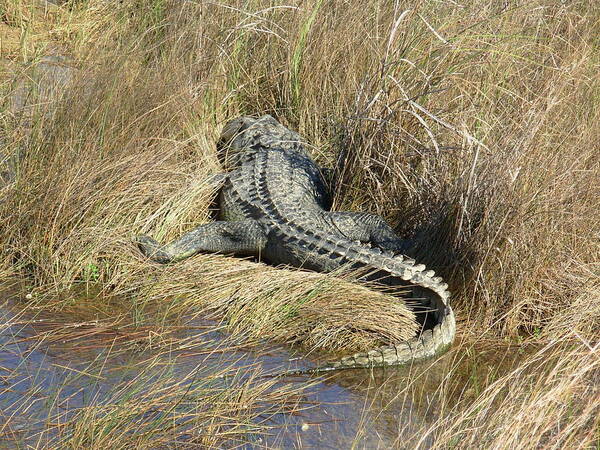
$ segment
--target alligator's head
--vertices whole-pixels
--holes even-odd
[[[240,154],[249,147],[252,134],[260,135],[264,133],[264,128],[278,128],[283,126],[275,119],[269,115],[264,115],[258,118],[250,116],[240,116],[230,121],[224,126],[217,144],[217,155],[222,165],[227,168],[234,166],[239,159]],[[257,133],[251,133],[254,129]]]

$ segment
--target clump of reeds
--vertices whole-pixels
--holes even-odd
[[[339,278],[341,274],[328,275],[260,266],[252,262],[238,261],[218,256],[201,256],[172,267],[153,267],[152,274],[157,282],[148,286],[146,279],[148,272],[135,278],[143,297],[155,302],[169,298],[171,313],[193,310],[199,314],[226,322],[229,330],[236,334],[250,338],[274,339],[281,342],[301,343],[307,346],[331,350],[369,349],[379,342],[399,342],[410,338],[418,330],[414,314],[402,300]]]
[[[492,333],[463,336],[441,360],[400,370],[377,373],[378,381],[373,383],[357,374],[356,383],[367,387],[361,426],[357,429],[354,446],[392,446],[402,448],[492,448],[509,449],[552,448],[595,448],[599,442],[600,410],[600,367],[598,334],[600,321],[598,305],[599,285],[592,285],[575,299],[575,305],[585,301],[589,306],[576,313],[565,311],[562,317],[537,336],[517,342],[490,337]],[[369,428],[379,421],[384,421],[387,429],[394,429],[394,434],[371,440]]]
[[[600,348],[597,344],[593,346],[588,341],[582,340],[578,342],[552,342],[526,359],[511,372],[486,386],[477,398],[468,405],[436,424],[439,433],[436,437],[438,448],[447,448],[448,443],[466,447],[480,446],[498,448],[588,448],[598,443],[598,427],[600,423],[600,411],[598,383],[600,375],[600,365],[597,355]]]

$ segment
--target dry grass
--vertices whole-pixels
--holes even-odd
[[[589,342],[583,341],[574,345],[553,342],[526,359],[508,374],[491,383],[469,404],[463,400],[462,405],[436,424],[430,433],[436,433],[437,448],[445,448],[449,445],[466,448],[496,448],[500,449],[535,448],[561,449],[566,448],[587,448],[598,444],[598,429],[600,425],[599,380],[600,363],[598,359],[599,345],[591,347]]]
[[[600,362],[598,358],[599,345],[571,334],[546,343],[510,344],[501,341],[464,339],[456,344],[443,361],[409,369],[409,374],[377,373],[378,378],[369,389],[369,377],[357,374],[355,383],[362,386],[366,394],[365,406],[362,414],[363,426],[358,429],[352,448],[402,448],[437,449],[460,448],[529,449],[597,448],[600,422]],[[394,432],[391,442],[384,434],[379,440],[371,438],[373,423],[382,422],[386,425],[375,428],[384,432],[392,428]]]
[[[76,284],[93,283],[131,300],[125,309],[137,325],[156,325],[190,311],[224,317],[233,334],[252,339],[258,336],[326,348],[366,348],[375,341],[403,339],[412,319],[405,305],[333,277],[272,269],[223,257],[203,255],[169,269],[144,263],[130,238],[143,232],[165,241],[210,218],[211,189],[204,182],[219,169],[213,147],[223,122],[239,114],[272,114],[307,138],[319,163],[337,167],[336,208],[368,210],[384,215],[402,235],[414,238],[421,260],[449,279],[464,338],[531,340],[547,345],[540,355],[561,371],[538,370],[536,356],[481,391],[479,396],[431,431],[443,445],[477,442],[485,434],[491,447],[512,444],[549,446],[548,442],[584,447],[594,442],[593,401],[598,395],[585,384],[598,375],[600,223],[600,116],[599,41],[600,13],[592,0],[563,3],[544,0],[516,4],[477,0],[464,7],[455,2],[330,1],[296,2],[273,6],[271,2],[180,2],[164,0],[121,2],[71,2],[47,12],[18,0],[5,0],[0,7],[3,28],[19,29],[19,46],[12,35],[2,82],[3,112],[0,128],[0,160],[18,161],[15,182],[0,187],[0,274],[26,274],[48,308],[65,308],[59,294]],[[38,86],[28,97],[26,108],[14,108],[14,95],[23,79],[36,86],[35,62],[50,52],[70,55],[74,78],[68,88],[52,94]],[[541,417],[541,422],[515,421],[516,410]],[[160,314],[155,316],[146,309],[166,297]]]

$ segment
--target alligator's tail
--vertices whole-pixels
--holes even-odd
[[[356,368],[366,368],[407,364],[436,356],[444,352],[454,340],[456,325],[453,311],[448,302],[449,293],[447,284],[431,270],[426,270],[424,265],[415,263],[413,259],[402,256],[383,253],[378,248],[368,248],[356,246],[357,255],[353,255],[352,260],[354,266],[372,268],[375,272],[375,278],[379,278],[387,285],[408,287],[418,307],[415,311],[422,326],[418,335],[408,341],[380,347],[366,352],[357,353],[330,364],[314,368],[281,372],[269,376],[283,376],[320,373],[336,370]]]

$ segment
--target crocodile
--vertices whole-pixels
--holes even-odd
[[[137,244],[146,256],[160,263],[173,263],[201,252],[215,252],[246,256],[253,255],[270,264],[282,264],[322,272],[331,272],[345,267],[365,271],[364,279],[377,281],[392,290],[397,287],[410,290],[411,306],[420,325],[418,334],[409,340],[354,354],[329,364],[308,370],[312,372],[405,364],[439,355],[449,347],[455,336],[455,317],[448,301],[450,295],[447,284],[431,270],[404,254],[407,245],[380,216],[361,212],[330,212],[330,194],[324,170],[318,167],[309,156],[299,135],[285,127],[268,114],[257,118],[243,116],[232,120],[225,125],[217,145],[219,159],[230,172],[216,176],[213,182],[217,184],[220,220],[199,226],[171,243],[162,245],[152,238],[144,235],[136,237]]]

